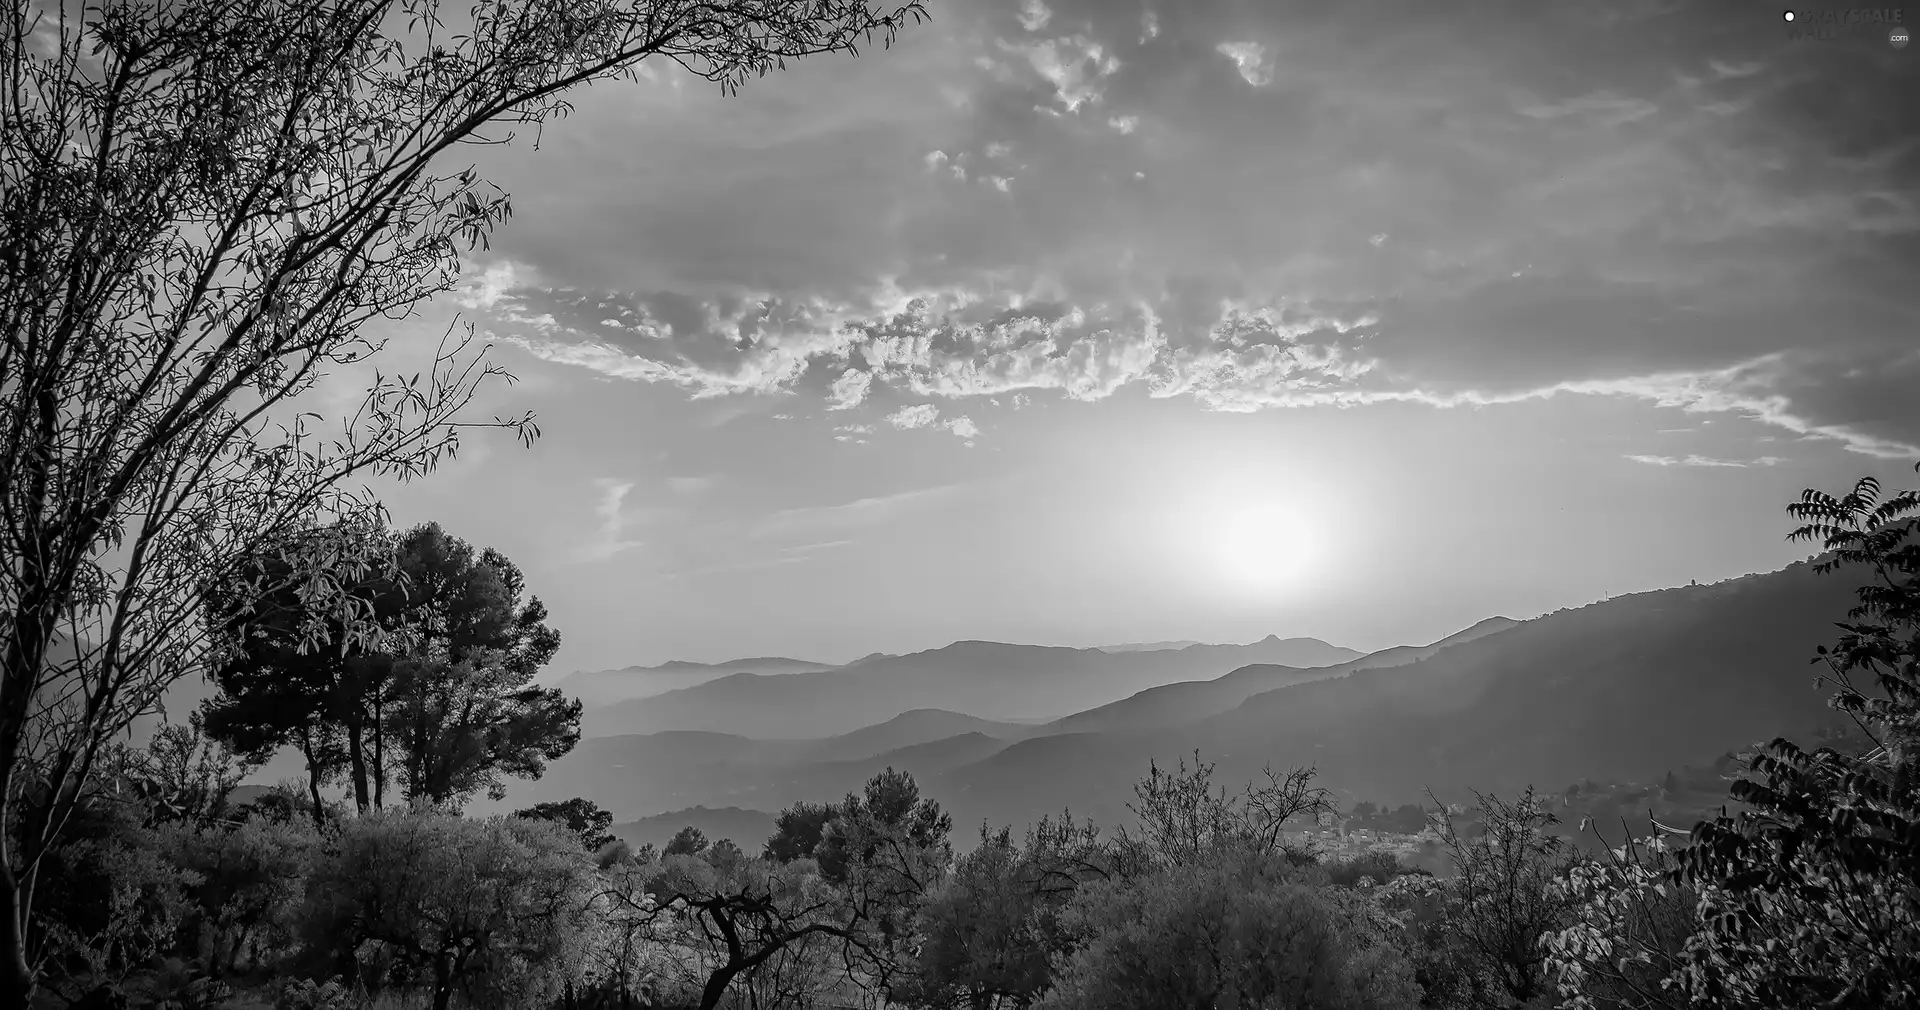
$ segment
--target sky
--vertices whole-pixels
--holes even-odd
[[[1858,26],[1836,39],[1789,40],[1778,8],[1732,2],[1228,3],[1209,0],[937,0],[892,49],[813,58],[726,96],[671,64],[584,91],[534,145],[480,150],[479,168],[513,195],[514,216],[470,264],[467,283],[395,331],[403,356],[458,320],[473,323],[518,382],[483,395],[480,412],[535,410],[544,434],[530,449],[475,431],[457,461],[425,480],[379,491],[402,524],[429,520],[514,558],[564,638],[555,671],[773,654],[832,662],[976,639],[1082,646],[1145,640],[1314,636],[1358,650],[1434,640],[1494,614],[1523,618],[1617,594],[1772,569],[1806,555],[1782,509],[1806,487],[1840,490],[1868,473],[1911,487],[1920,443],[1920,48],[1894,49],[1880,27]]]

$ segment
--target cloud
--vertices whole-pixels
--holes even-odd
[[[1021,9],[1019,16],[1023,28],[1030,32],[1036,32],[1046,27],[1052,16],[1050,9],[1040,0],[1022,0]]]
[[[1624,457],[1629,460],[1645,464],[1666,467],[1676,466],[1722,468],[1744,468],[1752,466],[1766,467],[1776,465],[1785,461],[1782,457],[1764,456],[1748,461],[1730,460],[1694,454],[1682,457],[1655,455],[1639,455],[1631,454]]]
[[[457,285],[453,294],[454,303],[470,309],[491,309],[512,289],[525,286],[532,282],[524,267],[502,259],[476,271],[468,271]]]
[[[1250,86],[1261,87],[1273,82],[1273,68],[1267,59],[1266,47],[1256,42],[1229,42],[1221,43],[1215,47],[1217,52],[1225,56],[1233,62],[1240,75]]]
[[[916,429],[932,424],[939,414],[938,408],[931,404],[920,404],[903,408],[886,417],[886,421],[897,429]]]
[[[865,399],[872,381],[872,372],[856,369],[849,369],[834,381],[830,389],[831,399],[827,407],[831,410],[842,410],[857,406]]]
[[[1106,80],[1120,68],[1120,62],[1099,43],[1083,35],[1074,35],[1061,38],[1019,43],[999,42],[1004,51],[1022,57],[1032,71],[1047,82],[1053,90],[1053,100],[1070,113],[1078,111],[1082,106],[1099,102],[1102,98]]]
[[[829,536],[869,529],[946,499],[960,490],[960,485],[941,485],[880,496],[866,497],[832,505],[789,508],[770,513],[752,524],[747,535],[755,540]]]
[[[979,427],[968,417],[963,415],[959,417],[940,422],[940,426],[959,437],[970,440],[976,438],[980,433]]]
[[[957,414],[953,399],[1035,393],[1093,402],[1132,388],[1225,411],[1412,401],[1445,408],[1570,394],[1626,396],[1697,412],[1739,415],[1875,455],[1897,455],[1920,442],[1920,407],[1896,380],[1920,318],[1910,279],[1920,264],[1920,132],[1920,104],[1886,102],[1906,71],[1891,52],[1800,46],[1734,26],[1695,5],[1547,5],[1525,17],[1394,4],[1363,30],[1334,30],[1285,6],[1197,1],[1163,13],[1084,0],[1047,0],[1045,21],[1018,0],[961,7],[881,61],[819,61],[739,99],[586,94],[616,141],[595,152],[605,177],[570,177],[563,201],[539,174],[523,177],[509,270],[484,274],[464,296],[490,334],[548,360],[615,378],[674,386],[695,397],[794,395],[836,406],[865,375],[861,406],[883,390]],[[1316,45],[1280,48],[1312,31]]]
[[[576,549],[574,556],[577,561],[589,563],[604,562],[625,551],[642,545],[642,541],[627,539],[623,536],[625,524],[622,509],[625,498],[635,485],[630,481],[620,481],[610,478],[601,478],[594,481],[601,494],[593,512],[602,521],[590,541]]]
[[[713,484],[713,480],[707,477],[691,476],[676,476],[667,478],[666,482],[670,490],[677,495],[684,496],[695,496],[709,489]]]

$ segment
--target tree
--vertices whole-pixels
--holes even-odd
[[[1548,831],[1559,820],[1530,787],[1513,801],[1475,793],[1483,830],[1471,833],[1457,826],[1449,813],[1436,814],[1435,822],[1456,869],[1444,915],[1446,932],[1453,941],[1460,966],[1470,969],[1469,982],[1524,1005],[1551,991],[1544,937],[1568,925],[1573,899],[1555,884],[1571,860],[1562,839]]]
[[[1030,1004],[1047,987],[1050,946],[1042,935],[1043,921],[1038,911],[1045,897],[1007,829],[991,835],[982,824],[980,845],[957,860],[954,869],[920,914],[919,931],[922,939],[910,1002],[927,1007],[967,1006],[973,1010],[987,1010],[1003,999],[1018,1007]]]
[[[539,778],[547,762],[566,754],[578,741],[582,704],[554,688],[534,688],[530,682],[560,646],[560,635],[545,624],[546,609],[537,596],[522,602],[525,578],[510,560],[491,548],[479,551],[430,522],[408,532],[399,543],[399,569],[406,574],[404,619],[412,632],[407,653],[394,663],[385,706],[378,694],[371,699],[378,722],[393,738],[408,799],[425,799],[437,805],[456,804],[483,788],[495,801],[503,797],[502,775]]]
[[[836,890],[821,880],[811,860],[788,863],[740,859],[721,866],[689,854],[665,855],[658,867],[642,868],[644,886],[632,881],[613,890],[623,916],[676,943],[695,947],[704,955],[693,967],[696,977],[691,979],[701,1010],[717,1008],[731,989],[799,947],[825,938],[856,947],[866,941],[857,913]]]
[[[1182,759],[1172,773],[1151,762],[1148,776],[1135,784],[1135,801],[1127,806],[1139,822],[1138,835],[1123,831],[1119,843],[1138,850],[1141,857],[1156,865],[1189,865],[1227,842],[1242,842],[1272,852],[1285,851],[1282,835],[1284,826],[1298,816],[1332,811],[1331,793],[1312,784],[1315,769],[1293,769],[1281,776],[1266,768],[1264,785],[1249,783],[1238,797],[1212,785],[1213,764],[1202,760],[1197,750],[1191,770]]]
[[[352,642],[326,614],[310,613],[296,594],[285,591],[248,605],[217,598],[214,618],[223,626],[247,627],[242,644],[214,673],[221,692],[203,708],[214,732],[260,762],[290,742],[306,756],[311,790],[344,772],[361,812],[383,805],[390,764],[396,764],[408,798],[446,806],[484,788],[497,794],[503,773],[534,777],[577,742],[580,705],[555,690],[528,685],[561,644],[538,597],[522,602],[524,579],[516,566],[496,550],[479,551],[430,522],[396,537],[376,528],[363,531],[365,551],[392,555],[391,569],[357,581],[345,590],[364,607],[367,632]],[[338,648],[302,650],[300,628],[327,623],[327,637],[342,643]]]
[[[331,433],[294,403],[333,366],[363,361],[381,350],[367,324],[406,315],[458,281],[461,252],[482,244],[511,207],[472,170],[435,171],[455,144],[511,142],[492,126],[537,125],[566,109],[566,92],[661,55],[730,90],[792,58],[853,48],[923,15],[918,2],[881,9],[866,0],[623,0],[585,7],[560,0],[485,0],[447,27],[437,0],[273,0],[242,4],[151,4],[129,0],[7,0],[0,72],[7,115],[0,142],[0,556],[0,818],[33,829],[0,833],[0,973],[8,1002],[30,999],[35,977],[27,959],[36,866],[67,821],[103,743],[152,706],[173,681],[208,666],[219,646],[199,619],[204,589],[233,577],[228,565],[295,527],[376,514],[379,506],[348,483],[360,476],[418,477],[458,448],[461,409],[495,369],[455,339],[420,374],[376,376],[362,407]],[[493,422],[532,439],[531,415]],[[296,567],[317,597],[330,585]]]
[[[456,992],[483,990],[523,1007],[555,998],[574,967],[585,960],[596,888],[592,866],[573,835],[557,824],[507,817],[473,820],[439,813],[375,813],[345,820],[309,879],[307,923],[313,943],[341,964],[352,965],[357,950],[369,940],[383,945],[428,978],[434,1010],[446,1010]]]
[[[1067,909],[1067,925],[1079,937],[1072,954],[1057,964],[1052,987],[1036,1005],[1047,1010],[1104,1010],[1281,1006],[1317,1010],[1384,1010],[1415,1005],[1419,996],[1408,965],[1389,947],[1363,948],[1351,923],[1300,876],[1305,871],[1278,854],[1243,845],[1218,850],[1204,862],[1159,870],[1133,881],[1104,881],[1085,887]]]
[[[1920,784],[1920,543],[1920,492],[1883,493],[1871,477],[1840,497],[1809,489],[1788,512],[1802,523],[1791,539],[1822,542],[1828,554],[1815,566],[1822,574],[1861,565],[1870,573],[1834,647],[1820,647],[1814,659],[1835,691],[1831,704],[1855,720],[1867,746],[1807,750],[1781,738],[1750,755],[1729,796],[1750,809],[1699,823],[1667,880],[1703,890],[1699,929],[1687,944],[1680,978],[1697,1005],[1868,1007],[1914,1005],[1920,995]]]
[[[799,859],[813,857],[828,825],[840,815],[840,808],[831,804],[816,804],[800,801],[780,813],[775,819],[775,831],[766,841],[763,848],[763,857],[780,862],[789,862]]]
[[[590,800],[576,797],[568,800],[543,802],[514,812],[513,816],[528,819],[549,821],[562,825],[577,835],[586,851],[597,852],[617,840],[607,831],[613,822],[613,815]]]
[[[296,746],[306,761],[310,799],[316,822],[325,815],[319,788],[344,773],[349,777],[359,811],[382,805],[386,776],[379,700],[391,678],[392,653],[402,647],[407,630],[406,573],[399,568],[396,540],[379,522],[339,527],[338,535],[351,538],[357,556],[379,558],[383,563],[367,570],[329,572],[352,609],[314,607],[314,600],[290,579],[284,545],[276,545],[242,561],[245,570],[274,588],[264,593],[215,588],[207,597],[207,621],[236,642],[211,672],[218,694],[204,702],[199,714],[210,734],[254,764],[265,764],[281,747]],[[309,647],[316,638],[329,644],[324,648]]]
[[[702,830],[690,825],[682,828],[671,838],[662,852],[663,856],[685,855],[689,856],[698,855],[708,847],[708,841]]]

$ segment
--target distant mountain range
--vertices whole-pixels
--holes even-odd
[[[761,739],[805,739],[841,735],[917,708],[938,708],[1001,721],[1061,716],[1123,698],[1150,687],[1182,681],[1212,679],[1254,662],[1305,668],[1332,666],[1363,655],[1315,639],[1271,637],[1248,645],[1194,645],[1179,649],[1123,652],[966,641],[911,655],[873,657],[844,667],[789,674],[733,673],[685,688],[590,709],[583,719],[583,734],[593,736],[685,729],[731,733]]]
[[[648,697],[690,687],[732,674],[778,675],[815,672],[834,669],[835,665],[778,657],[757,657],[708,664],[686,661],[671,661],[655,666],[636,666],[612,670],[578,672],[562,678],[553,684],[570,696],[579,698],[589,707]]]
[[[834,800],[887,765],[908,770],[963,823],[1022,824],[1065,807],[1106,821],[1124,817],[1131,786],[1154,760],[1166,765],[1196,750],[1217,763],[1216,782],[1236,786],[1271,766],[1316,765],[1324,782],[1347,796],[1394,804],[1419,800],[1429,786],[1451,799],[1470,787],[1508,792],[1530,783],[1553,789],[1581,779],[1640,783],[1774,736],[1805,734],[1834,720],[1808,661],[1854,602],[1851,579],[1817,575],[1805,564],[1729,582],[1636,594],[1520,622],[1494,617],[1429,645],[1400,647],[1316,668],[1258,658],[1200,678],[1178,675],[1282,642],[1117,653],[971,642],[846,668],[787,676],[736,675],[600,713],[608,724],[688,728],[587,739],[536,783],[513,782],[511,805],[588,795],[622,817],[697,806],[778,810],[798,799]],[[1039,727],[1010,719],[1041,705],[1072,706],[1079,710]],[[733,735],[700,728],[701,724],[741,727]]]
[[[762,811],[730,807],[720,808],[694,807],[613,825],[609,832],[635,848],[648,843],[661,850],[682,828],[690,826],[699,829],[711,844],[729,838],[743,850],[756,856],[773,832],[775,815]]]
[[[1127,643],[1115,645],[1097,646],[1098,650],[1110,653],[1149,651],[1160,651],[1174,649],[1180,649],[1204,643],[1192,640],[1139,643]]]
[[[1307,669],[1268,663],[1247,665],[1213,680],[1176,683],[1151,688],[1116,702],[1071,715],[1048,724],[1047,729],[1053,732],[1083,732],[1140,729],[1161,725],[1185,723],[1228,711],[1255,695],[1292,684],[1349,674],[1356,671],[1404,665],[1426,658],[1441,649],[1515,626],[1520,622],[1496,616],[1427,646],[1403,646],[1389,648],[1335,665]]]

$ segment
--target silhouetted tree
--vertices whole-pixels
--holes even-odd
[[[613,815],[590,800],[576,797],[568,800],[543,802],[514,812],[514,816],[529,819],[551,821],[562,825],[577,835],[588,852],[596,852],[617,841],[608,831],[613,822]]]
[[[840,808],[831,804],[814,804],[802,801],[784,810],[776,817],[774,833],[764,842],[763,857],[780,862],[790,862],[797,859],[813,857],[828,824],[839,816]]]
[[[395,537],[377,523],[337,529],[334,535],[349,539],[357,556],[381,559],[379,566],[328,573],[352,607],[322,606],[287,576],[291,566],[284,543],[239,561],[245,571],[276,588],[270,593],[215,591],[208,593],[208,622],[237,641],[210,677],[219,691],[199,710],[208,733],[254,764],[266,763],[281,747],[296,746],[305,760],[314,814],[322,817],[319,788],[344,773],[350,779],[357,808],[363,811],[380,804],[385,780],[379,704],[391,675],[391,652],[399,649],[406,624],[405,575],[398,569]],[[327,647],[311,647],[317,638]]]
[[[531,686],[532,679],[559,647],[560,635],[545,624],[546,609],[537,596],[523,601],[524,576],[505,556],[490,548],[479,551],[430,522],[408,532],[398,543],[400,569],[407,575],[405,614],[412,635],[408,651],[394,662],[381,721],[392,738],[407,796],[453,805],[484,789],[493,800],[503,798],[502,776],[539,778],[548,762],[565,754],[578,742],[581,703],[556,689]]]
[[[663,856],[685,855],[690,856],[699,854],[707,849],[709,841],[699,828],[689,825],[679,830],[669,841],[662,851]]]
[[[438,0],[267,0],[248,4],[14,2],[7,4],[0,67],[9,109],[0,144],[0,557],[0,821],[33,827],[0,835],[0,998],[28,1006],[38,977],[29,957],[36,867],[69,820],[103,745],[152,708],[170,685],[220,658],[202,616],[205,592],[232,579],[230,565],[304,525],[377,516],[378,503],[349,489],[358,476],[418,477],[458,447],[460,411],[495,367],[444,344],[423,374],[378,374],[361,407],[329,433],[291,404],[332,369],[379,353],[366,324],[402,316],[458,282],[461,252],[480,246],[511,206],[473,170],[437,174],[434,163],[463,142],[507,142],[490,125],[534,126],[567,109],[566,92],[661,55],[729,90],[790,60],[892,36],[921,5],[877,8],[866,0],[627,0],[586,6],[561,0],[485,0],[427,43],[419,38],[442,23]],[[535,437],[531,415],[495,423]],[[296,569],[318,596],[331,592],[325,580]]]

